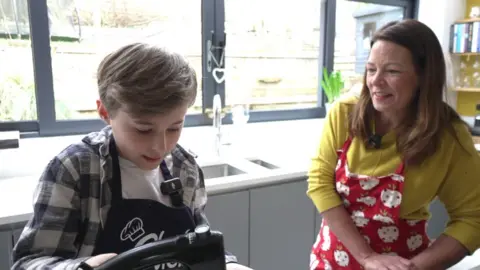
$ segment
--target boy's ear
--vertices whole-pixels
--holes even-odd
[[[108,124],[110,124],[110,118],[107,111],[105,107],[101,101],[102,100],[96,100],[97,110],[98,113],[101,119],[105,121]]]

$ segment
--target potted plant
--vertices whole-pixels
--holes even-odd
[[[334,71],[329,74],[326,68],[324,68],[323,71],[323,77],[321,83],[324,92],[327,97],[327,101],[325,104],[327,113],[333,103],[334,102],[340,97],[341,93],[341,91],[344,87],[344,81],[340,72],[341,71]]]

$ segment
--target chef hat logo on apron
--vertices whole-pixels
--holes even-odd
[[[131,240],[133,243],[145,234],[145,232],[143,228],[143,221],[139,218],[137,217],[128,222],[124,228],[121,232],[120,238],[122,241]]]

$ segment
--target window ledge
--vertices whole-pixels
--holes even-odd
[[[2,131],[4,132],[0,132],[0,151],[1,149],[5,149],[18,148],[19,147],[20,135],[21,134],[17,131]]]

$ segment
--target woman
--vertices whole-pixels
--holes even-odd
[[[480,159],[475,149],[467,127],[456,112],[443,101],[446,77],[446,69],[441,46],[434,33],[427,26],[415,20],[388,23],[374,35],[364,77],[363,88],[359,97],[345,97],[332,107],[324,124],[319,149],[309,172],[309,185],[307,193],[323,216],[323,224],[312,251],[311,269],[446,269],[480,247]],[[426,233],[426,221],[429,217],[428,207],[431,201],[437,196],[445,205],[451,219],[443,234],[431,244]]]

